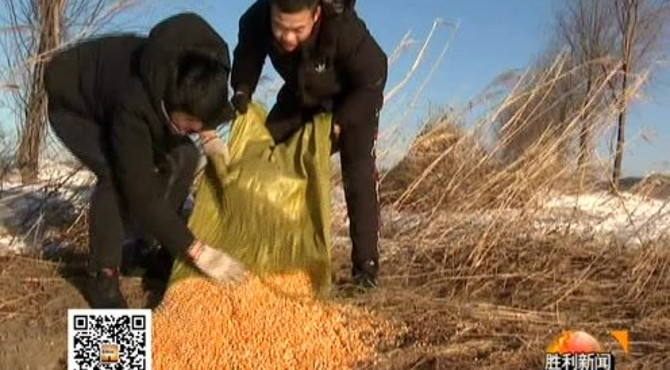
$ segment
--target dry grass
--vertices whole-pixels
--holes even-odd
[[[478,139],[467,134],[464,129],[453,122],[446,120],[437,123],[430,131],[421,134],[415,140],[409,153],[403,160],[386,174],[381,190],[385,203],[390,203],[402,208],[406,205],[414,209],[427,209],[436,204],[450,185],[449,196],[450,200],[473,192],[473,186],[479,186],[475,182],[461,181],[455,186],[451,185],[455,179],[459,179],[460,172],[466,168],[471,169],[475,178],[481,178],[493,170],[491,163],[486,158],[487,152],[481,145]]]
[[[569,66],[565,59],[558,58],[548,68],[523,75],[504,99],[474,125],[466,126],[460,114],[438,118],[413,140],[405,157],[385,175],[382,185],[382,200],[394,210],[412,209],[427,212],[446,210],[464,212],[477,209],[515,208],[524,208],[539,194],[552,190],[588,190],[601,175],[577,169],[574,149],[584,117],[600,117],[590,119],[592,133],[601,135],[607,127],[603,122],[615,122],[610,119],[616,111],[617,104],[596,104],[607,91],[608,82],[616,76],[616,68],[588,94],[576,100],[574,91],[566,91],[564,85],[584,66]],[[626,96],[633,97],[643,79],[636,81]]]
[[[632,179],[629,190],[637,194],[647,197],[661,199],[670,199],[670,179],[667,175],[654,174],[638,179],[634,178]],[[621,184],[625,186],[627,184]]]
[[[583,193],[592,188],[600,175],[583,171],[577,167],[573,148],[586,110],[591,108],[589,116],[605,121],[617,111],[614,104],[592,106],[607,84],[606,80],[564,114],[551,114],[561,99],[568,99],[568,93],[555,88],[576,69],[563,67],[560,59],[546,70],[521,80],[492,114],[469,131],[456,118],[440,119],[416,138],[404,159],[386,174],[382,197],[387,212],[420,215],[417,223],[385,234],[393,243],[393,248],[385,251],[383,289],[369,296],[345,299],[371,307],[381,314],[399,319],[410,328],[401,347],[386,354],[387,361],[377,368],[540,368],[543,364],[543,351],[561,330],[583,329],[591,332],[617,355],[617,363],[637,368],[667,368],[670,364],[670,274],[670,252],[664,238],[645,244],[637,249],[626,249],[617,243],[536,227],[538,211],[547,191],[557,190]],[[608,337],[608,330],[629,330],[633,339],[631,356],[626,358]],[[638,194],[650,187],[659,194],[658,178],[640,182]],[[593,133],[604,132],[603,123],[594,121]],[[486,142],[484,132],[497,132],[496,140]],[[640,80],[626,96],[633,97]]]
[[[541,368],[543,359],[542,352],[561,330],[582,329],[593,333],[609,348],[613,348],[607,339],[607,330],[629,330],[632,338],[632,357],[624,360],[618,348],[614,348],[619,362],[649,368],[661,368],[670,361],[670,313],[667,308],[670,301],[670,252],[662,242],[643,249],[625,250],[614,245],[557,234],[545,234],[531,229],[527,218],[511,219],[503,217],[478,227],[456,217],[444,217],[428,228],[428,220],[415,229],[431,231],[410,233],[395,240],[400,246],[398,253],[388,258],[383,264],[386,275],[382,280],[383,289],[371,296],[344,299],[369,307],[381,315],[394,318],[404,323],[409,329],[401,347],[387,354],[387,364],[404,363],[400,368],[409,368],[417,363],[406,364],[407,358],[430,363],[436,368],[452,368],[457,364],[470,368]]]

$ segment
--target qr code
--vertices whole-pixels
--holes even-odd
[[[68,314],[68,370],[151,370],[151,310],[145,309],[111,309],[107,310],[95,309],[69,309]]]

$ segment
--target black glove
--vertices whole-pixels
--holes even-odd
[[[239,91],[234,94],[234,95],[231,100],[232,105],[234,106],[236,110],[242,114],[246,114],[250,102],[250,98],[249,95],[244,92],[240,91]]]
[[[378,276],[378,263],[374,261],[370,260],[360,264],[355,264],[352,270],[353,281],[355,285],[362,288],[369,289],[378,287],[377,274]]]

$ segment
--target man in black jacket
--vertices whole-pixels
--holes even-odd
[[[128,306],[119,288],[118,271],[121,260],[125,221],[131,216],[173,256],[185,254],[203,273],[219,281],[234,281],[243,275],[242,267],[233,259],[194,239],[180,211],[192,183],[199,155],[198,150],[188,135],[198,133],[203,139],[205,153],[210,154],[220,146],[214,128],[232,117],[233,110],[228,101],[227,90],[230,65],[227,43],[200,17],[191,13],[182,13],[166,19],[155,26],[147,37],[132,35],[111,35],[82,42],[55,55],[46,68],[45,83],[49,101],[48,111],[51,127],[67,148],[97,176],[97,182],[91,198],[89,239],[90,237],[88,301],[95,308],[120,308]]]
[[[367,287],[377,286],[379,213],[375,146],[378,126],[379,112],[383,104],[383,92],[387,78],[387,57],[354,10],[352,0],[257,0],[242,16],[239,23],[238,44],[234,51],[231,81],[235,94],[231,101],[237,110],[244,113],[258,83],[265,59],[269,55],[271,62],[285,82],[277,97],[277,102],[270,112],[266,124],[276,142],[283,142],[304,123],[311,120],[314,114],[325,111],[333,113],[334,128],[340,153],[352,244],[352,273],[355,283]]]

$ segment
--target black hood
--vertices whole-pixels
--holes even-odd
[[[228,46],[224,39],[200,16],[194,13],[187,12],[172,16],[162,21],[152,28],[141,56],[139,69],[141,78],[150,97],[152,105],[158,113],[162,110],[162,101],[166,92],[168,79],[172,66],[181,52],[188,50],[194,50],[211,56],[222,63],[229,76],[231,66]],[[233,110],[228,101],[228,90],[224,91],[227,104],[218,123],[228,121],[232,116]]]

